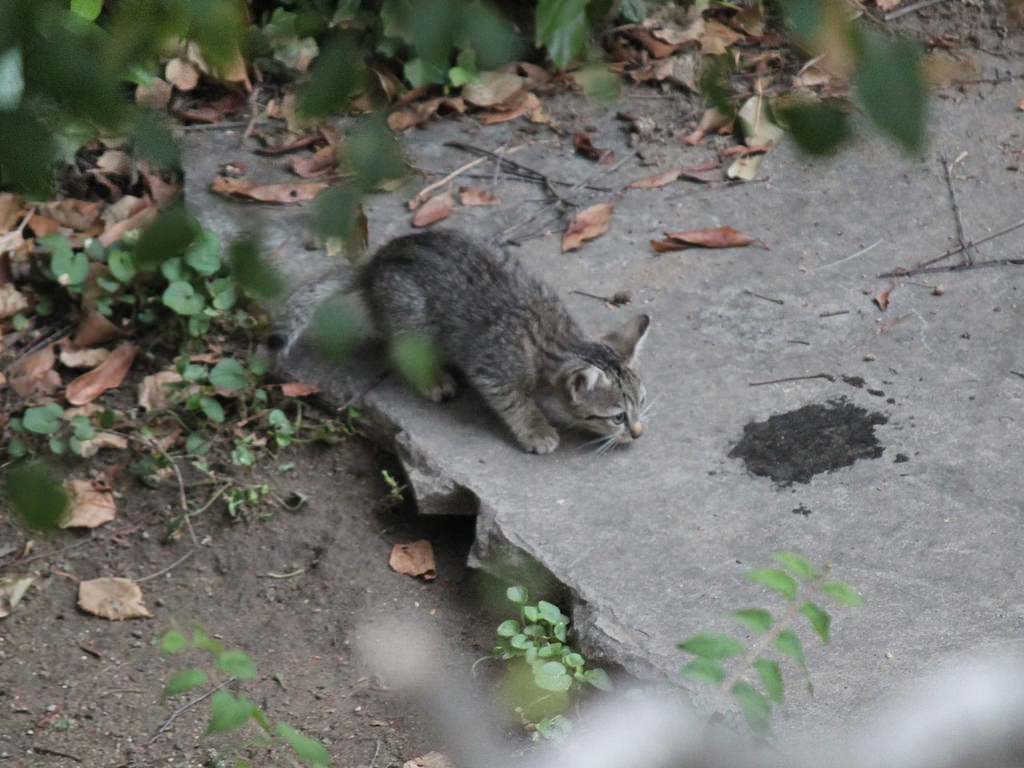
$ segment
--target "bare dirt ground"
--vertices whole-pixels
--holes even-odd
[[[177,508],[177,489],[149,490],[136,483],[123,483],[117,520],[89,537],[68,533],[37,541],[32,561],[8,561],[4,572],[33,572],[39,579],[0,630],[0,766],[202,766],[217,755],[252,754],[257,765],[276,762],[265,750],[235,752],[255,730],[220,737],[205,737],[207,701],[185,710],[158,734],[168,717],[206,688],[161,703],[160,691],[173,672],[206,661],[198,651],[161,659],[155,640],[168,627],[198,622],[227,646],[245,651],[259,664],[259,674],[238,691],[265,709],[272,721],[283,720],[326,742],[336,765],[386,767],[440,747],[421,715],[410,711],[361,666],[350,645],[368,619],[389,614],[431,622],[459,650],[450,661],[463,669],[489,651],[494,626],[472,607],[478,579],[465,570],[465,556],[472,539],[472,518],[419,518],[407,504],[389,510],[383,500],[389,491],[380,474],[383,458],[357,437],[328,448],[298,446],[281,454],[279,461],[294,461],[296,469],[271,481],[280,494],[298,490],[310,498],[299,511],[276,511],[270,518],[233,522],[215,505],[192,523],[200,546],[182,563],[141,584],[152,619],[112,622],[88,615],[76,607],[77,581],[104,575],[140,579],[161,571],[194,548],[187,533],[170,543],[160,543]],[[434,542],[438,579],[428,583],[395,573],[387,566],[391,545],[425,538]],[[20,548],[27,537],[8,521],[0,523],[0,543]]]

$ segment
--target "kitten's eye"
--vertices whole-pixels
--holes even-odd
[[[625,412],[619,412],[610,418],[613,424],[619,425],[623,424],[626,420],[626,416]]]

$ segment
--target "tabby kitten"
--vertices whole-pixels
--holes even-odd
[[[504,422],[524,449],[540,455],[555,450],[560,438],[552,422],[602,435],[600,450],[635,440],[642,435],[646,391],[634,368],[635,357],[647,333],[651,319],[644,313],[633,318],[618,330],[594,340],[587,339],[553,291],[526,272],[517,260],[454,231],[437,230],[400,237],[384,245],[362,269],[356,280],[378,331],[391,342],[409,334],[428,339],[439,352],[443,366],[460,370]],[[421,393],[437,402],[453,396],[457,384],[449,371],[442,369],[434,384]]]

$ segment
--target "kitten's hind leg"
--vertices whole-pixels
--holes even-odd
[[[559,435],[533,401],[515,389],[491,380],[471,377],[472,383],[490,406],[508,426],[523,449],[533,453],[544,454],[554,451],[559,442]]]

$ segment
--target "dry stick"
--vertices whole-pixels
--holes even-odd
[[[969,265],[953,265],[942,267],[926,269],[937,262],[964,251],[963,245],[948,250],[940,256],[928,260],[909,270],[899,268],[878,275],[879,278],[894,277],[909,277],[920,273],[947,271],[955,271],[984,266],[996,266],[1002,264],[1018,264],[1024,260],[1007,259],[976,263]],[[1024,226],[1024,218],[1011,225],[997,232],[978,240],[972,240],[966,245],[973,246],[980,245],[1007,234]]]
[[[170,716],[165,720],[147,743],[147,745],[153,744],[156,740],[171,724],[178,716],[189,709],[207,698],[227,685],[231,681],[226,681],[203,694],[188,702],[172,712]]]
[[[195,548],[193,548],[185,553],[185,554],[166,567],[156,572],[140,578],[134,579],[134,583],[141,583],[150,580],[166,573],[174,568],[183,562],[195,552]]]
[[[950,164],[944,154],[940,154],[940,160],[943,166],[945,178],[951,201],[952,209],[954,214],[957,232],[957,240],[962,249],[965,264],[970,265],[974,261],[972,253],[973,246],[966,240],[965,231],[960,207],[957,198],[955,188],[952,177],[952,164]]]
[[[825,264],[813,269],[812,271],[817,271],[833,267],[844,263],[859,257],[867,253],[882,243],[881,238],[870,245],[846,257],[840,259],[836,261]]]
[[[176,477],[179,490],[179,497],[184,521],[189,531],[190,537],[194,546],[198,547],[199,543],[193,528],[191,524],[186,495],[184,479],[180,470],[176,463],[162,447],[154,440],[138,435],[131,434],[127,436],[133,438],[156,451],[169,463]]]
[[[368,768],[374,768],[377,759],[379,754],[381,745],[381,741],[377,739],[376,744],[375,752]]]
[[[786,377],[777,379],[753,382],[748,382],[748,386],[761,386],[805,380],[809,380],[821,378],[831,382],[835,382],[835,376],[827,373],[820,373],[818,374]]]
[[[756,293],[748,289],[744,289],[743,294],[771,302],[778,305],[784,305],[784,300],[779,299],[766,296]]]
[[[926,8],[944,1],[945,0],[919,0],[919,1],[887,13],[883,17],[884,21],[888,22],[919,10]]]
[[[70,550],[84,545],[96,540],[91,531],[88,536],[78,541],[52,551],[35,555],[22,559],[11,561],[10,566],[20,566],[40,559],[58,555]]]

